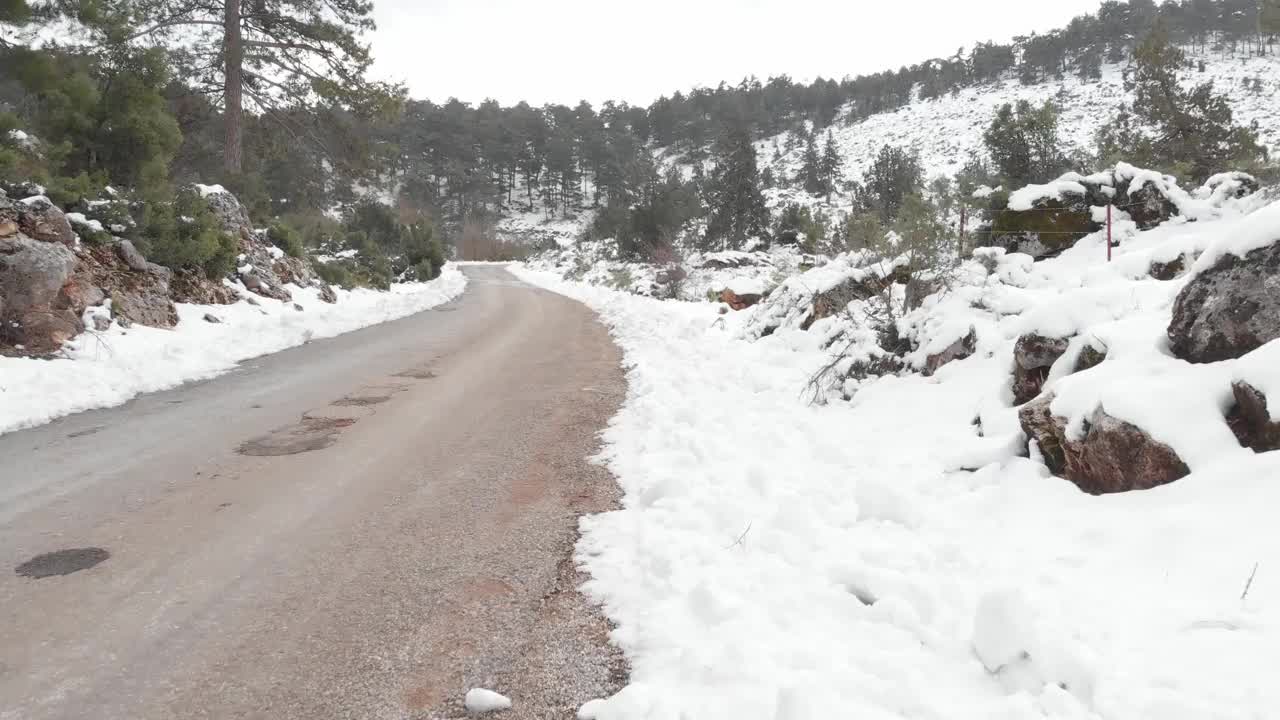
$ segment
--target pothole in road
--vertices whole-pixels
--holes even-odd
[[[14,571],[21,576],[36,579],[67,575],[94,567],[110,557],[110,553],[102,548],[90,547],[61,550],[39,555],[17,566]]]
[[[68,434],[67,437],[71,439],[89,436],[95,434],[104,430],[106,426],[96,426]]]
[[[415,379],[433,379],[438,376],[433,370],[426,368],[415,368],[400,372],[395,374],[394,377],[399,377]]]
[[[266,435],[242,443],[236,452],[248,456],[270,457],[293,455],[323,449],[333,444],[341,430],[356,423],[356,418],[342,417],[304,417],[302,421],[296,425],[278,429]]]
[[[347,396],[330,404],[339,407],[365,407],[382,403],[391,399],[391,396],[379,395],[366,395],[362,396]]]

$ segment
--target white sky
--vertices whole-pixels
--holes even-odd
[[[752,74],[762,79],[786,73],[796,80],[861,74],[913,64],[931,57],[948,56],[983,39],[1006,41],[1016,35],[1060,27],[1075,15],[1096,10],[1100,0],[717,0],[427,0],[375,0],[375,15],[379,28],[372,38],[376,77],[407,83],[412,96],[440,102],[453,97],[474,103],[491,96],[508,105],[523,99],[532,103],[619,100],[645,105],[663,94],[726,82],[733,84]]]

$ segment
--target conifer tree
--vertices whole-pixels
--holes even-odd
[[[825,192],[828,197],[838,189],[843,179],[842,162],[839,150],[835,142],[833,134],[828,131],[821,160],[821,175]]]
[[[760,181],[756,153],[749,130],[742,121],[730,124],[717,140],[713,148],[715,166],[707,186],[707,201],[710,211],[704,243],[707,248],[740,249],[749,238],[765,236],[769,225],[769,213],[760,189]]]

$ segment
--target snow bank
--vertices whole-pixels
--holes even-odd
[[[1243,204],[1226,208],[1222,220],[1129,233],[1109,265],[1100,238],[1091,236],[1050,262],[1032,264],[1027,256],[994,253],[965,267],[962,287],[931,299],[903,323],[923,341],[932,324],[971,323],[978,329],[978,352],[931,377],[889,377],[864,382],[850,402],[811,407],[800,399],[805,382],[829,357],[815,332],[781,331],[754,343],[740,339],[747,313],[716,316],[713,304],[654,301],[516,268],[518,276],[585,302],[601,315],[626,355],[628,400],[605,432],[603,457],[625,492],[622,509],[583,519],[578,558],[592,577],[585,587],[617,625],[612,637],[632,662],[631,685],[586,713],[601,720],[690,717],[739,720],[842,717],[1159,720],[1209,717],[1245,720],[1270,716],[1280,700],[1272,669],[1280,665],[1280,587],[1274,509],[1280,501],[1280,452],[1253,456],[1219,431],[1209,439],[1172,438],[1182,452],[1200,445],[1188,478],[1147,492],[1093,497],[1015,452],[1024,445],[1009,394],[1013,344],[1020,333],[1042,327],[1099,336],[1110,349],[1106,363],[1090,371],[1053,380],[1063,397],[1103,399],[1114,415],[1140,406],[1112,402],[1127,395],[1150,409],[1138,420],[1208,430],[1221,422],[1221,407],[1202,417],[1201,399],[1220,395],[1220,384],[1147,363],[1164,351],[1157,335],[1182,280],[1160,282],[1146,277],[1153,256],[1172,251],[1195,253],[1257,220]],[[1251,374],[1279,364],[1274,342],[1265,355],[1226,372]],[[1246,598],[1241,593],[1255,563],[1261,567]],[[956,471],[958,457],[973,463],[974,472]]]
[[[287,303],[257,296],[258,307],[243,301],[230,306],[178,304],[179,325],[171,331],[136,325],[126,330],[115,324],[103,333],[85,332],[67,345],[65,358],[49,360],[0,357],[0,433],[38,425],[68,414],[121,404],[142,393],[167,389],[190,381],[213,377],[231,369],[244,360],[413,314],[451,300],[463,291],[467,280],[457,268],[448,265],[440,278],[427,283],[395,285],[390,292],[337,290],[338,303],[324,304],[315,288],[290,287],[294,301]],[[221,324],[203,321],[206,313],[221,319]],[[295,301],[304,308],[301,313],[292,306]]]

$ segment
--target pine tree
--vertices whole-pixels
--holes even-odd
[[[832,133],[828,131],[821,160],[821,176],[825,193],[828,197],[837,191],[843,179],[842,164],[842,159]]]
[[[797,180],[807,193],[811,195],[824,195],[827,191],[823,178],[822,165],[822,159],[819,154],[814,136],[810,135],[806,141],[802,157],[801,166]]]
[[[1003,105],[984,134],[984,141],[991,157],[1006,183],[1015,188],[1037,182],[1044,182],[1057,176],[1067,168],[1069,164],[1060,150],[1061,145],[1058,135],[1058,116],[1056,108],[1049,102],[1038,108],[1025,101],[1018,101],[1016,108],[1009,104]]]
[[[733,123],[723,132],[713,147],[715,165],[707,187],[707,201],[710,211],[704,242],[706,248],[739,249],[751,238],[766,236],[769,223],[769,213],[761,192],[756,153],[750,133],[744,123]]]
[[[372,115],[394,104],[403,93],[398,89],[364,79],[372,58],[359,36],[373,29],[372,4],[364,0],[247,0],[213,0],[207,3],[190,0],[135,0],[117,3],[102,33],[106,44],[123,46],[140,42],[162,44],[174,51],[174,57],[185,61],[183,70],[190,81],[206,85],[201,91],[221,95],[224,122],[223,169],[231,176],[242,171],[246,104],[285,123],[284,106],[318,107],[338,104],[358,115]]]
[[[1137,122],[1153,130],[1139,139],[1135,151],[1158,167],[1187,175],[1193,180],[1202,181],[1218,171],[1250,166],[1266,159],[1266,150],[1258,143],[1256,130],[1235,124],[1230,104],[1225,97],[1215,92],[1212,82],[1201,84],[1188,91],[1179,84],[1177,72],[1185,63],[1185,53],[1170,43],[1167,30],[1159,24],[1144,40],[1135,53],[1135,73],[1129,84],[1134,94],[1133,114]]]
[[[854,185],[854,202],[856,211],[876,213],[886,225],[896,219],[906,197],[919,192],[923,181],[923,170],[917,156],[900,148],[886,145],[881,150],[862,182]]]

